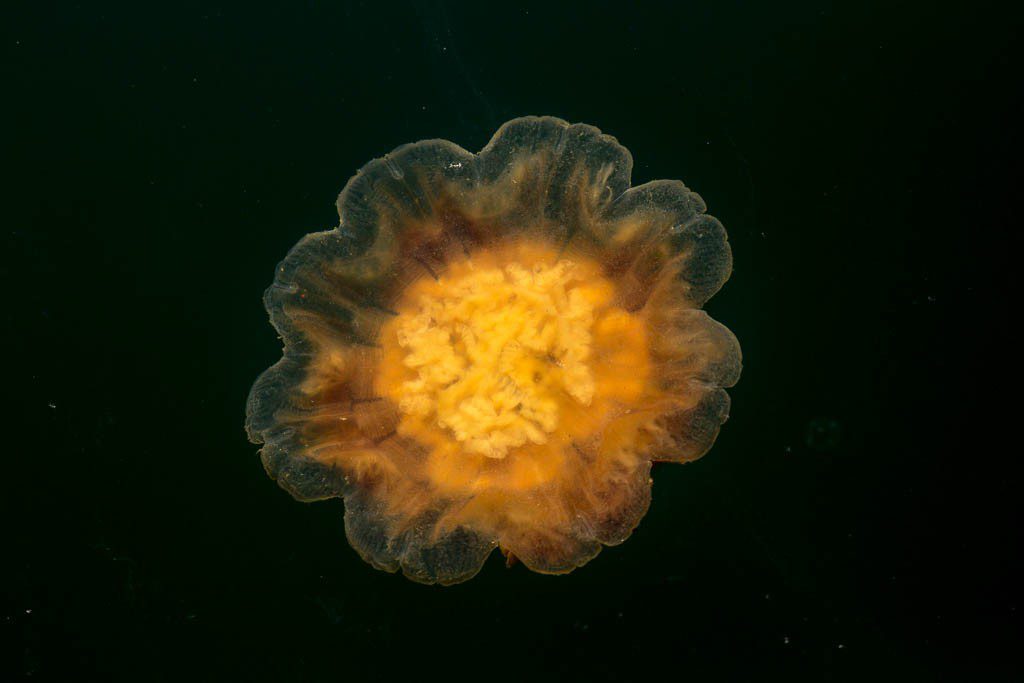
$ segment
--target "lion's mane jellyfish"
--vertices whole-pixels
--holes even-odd
[[[337,202],[339,227],[303,237],[279,266],[264,303],[284,343],[283,358],[256,380],[248,400],[247,430],[270,476],[299,501],[344,497],[346,534],[352,546],[371,565],[426,583],[452,584],[472,578],[495,547],[538,573],[567,573],[630,535],[650,505],[652,461],[687,462],[707,452],[729,412],[726,388],[737,382],[742,360],[735,336],[700,309],[731,273],[731,255],[723,225],[706,214],[702,199],[678,181],[656,181],[630,188],[631,154],[614,139],[593,127],[548,117],[511,120],[475,155],[446,140],[431,140],[403,146],[363,167],[347,184]]]

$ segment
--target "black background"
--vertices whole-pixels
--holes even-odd
[[[930,3],[548,3],[337,2],[231,5],[34,3],[2,10],[3,261],[7,418],[2,486],[5,514],[0,676],[41,680],[169,679],[400,680],[473,677],[530,680],[635,680],[649,675],[694,680],[1021,680],[1018,545],[1019,447],[1001,441],[1018,423],[1017,387],[1013,253],[1020,222],[1016,204],[1020,21],[981,3],[953,10]],[[304,233],[335,226],[334,197],[358,166],[402,143],[440,136],[477,151],[503,121],[523,114],[549,114],[593,124],[618,137],[635,155],[634,183],[679,177],[701,194],[729,231],[736,272],[707,308],[739,336],[746,358],[729,421],[710,455],[691,466],[656,466],[653,507],[633,537],[567,577],[537,576],[494,555],[475,580],[452,588],[425,587],[369,568],[343,540],[342,503],[297,504],[268,479],[242,429],[247,389],[281,349],[260,302],[275,265]]]

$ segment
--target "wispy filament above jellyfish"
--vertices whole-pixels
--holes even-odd
[[[257,380],[248,399],[247,428],[268,473],[298,500],[345,499],[345,529],[352,546],[372,565],[426,583],[452,584],[472,578],[495,547],[539,573],[567,573],[630,535],[650,505],[652,461],[686,462],[701,457],[711,446],[730,409],[726,392],[739,378],[742,354],[732,333],[700,309],[730,276],[732,259],[724,228],[705,212],[702,199],[678,181],[656,181],[630,188],[631,156],[615,139],[592,127],[548,117],[509,120],[477,155],[441,139],[406,145],[364,166],[348,183],[337,201],[340,223],[334,230],[307,235],[287,254],[263,300],[284,345],[284,357]]]

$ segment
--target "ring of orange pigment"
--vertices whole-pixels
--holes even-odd
[[[531,490],[572,475],[585,451],[604,458],[637,451],[637,429],[608,429],[613,420],[630,412],[647,390],[650,368],[644,319],[616,306],[616,288],[594,261],[562,258],[547,245],[517,244],[470,254],[452,262],[437,279],[423,278],[411,284],[395,307],[397,315],[380,330],[381,353],[374,390],[400,408],[398,433],[427,447],[428,453],[423,473],[439,492],[457,494]]]

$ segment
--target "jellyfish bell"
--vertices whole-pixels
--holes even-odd
[[[345,529],[351,545],[373,566],[426,583],[452,584],[472,578],[495,547],[536,572],[567,573],[630,535],[650,505],[652,461],[686,462],[707,452],[729,412],[727,389],[740,377],[741,353],[734,335],[700,309],[731,273],[731,255],[722,224],[706,214],[703,201],[679,181],[656,181],[630,188],[632,157],[616,140],[593,127],[548,117],[524,117],[505,123],[477,155],[441,139],[405,145],[361,168],[338,197],[339,227],[303,237],[282,262],[263,300],[284,345],[283,357],[255,382],[248,401],[246,429],[271,477],[298,500],[345,499]]]

